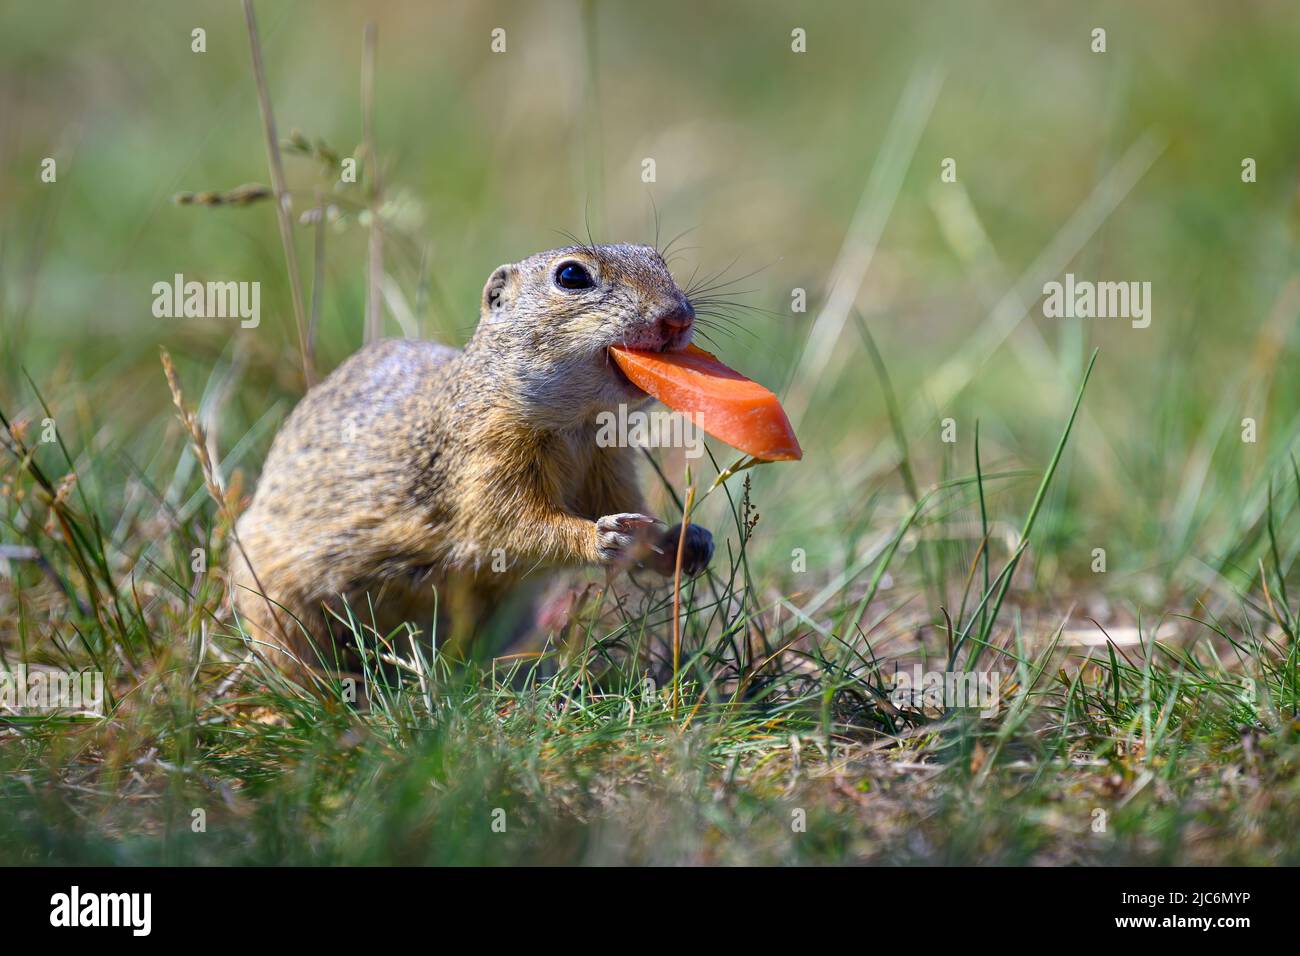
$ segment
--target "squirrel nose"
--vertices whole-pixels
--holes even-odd
[[[674,335],[688,330],[692,327],[695,317],[693,309],[689,303],[681,303],[659,317],[658,321],[661,328],[667,335]]]

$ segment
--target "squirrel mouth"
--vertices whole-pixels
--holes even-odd
[[[628,393],[638,396],[645,396],[646,393],[631,381],[606,350],[603,354],[606,366],[617,383]]]

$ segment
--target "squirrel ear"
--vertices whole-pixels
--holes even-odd
[[[487,321],[499,319],[514,297],[516,281],[516,272],[514,266],[504,263],[492,273],[483,288],[481,308],[481,318]]]

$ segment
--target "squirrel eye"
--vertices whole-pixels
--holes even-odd
[[[558,267],[555,274],[555,283],[560,287],[567,290],[578,290],[592,288],[595,284],[593,278],[586,268],[575,262],[567,262]]]

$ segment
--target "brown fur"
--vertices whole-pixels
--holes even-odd
[[[646,400],[611,364],[605,351],[611,343],[651,349],[682,348],[690,340],[693,311],[654,248],[616,245],[557,249],[496,269],[484,288],[479,326],[463,351],[419,340],[386,340],[361,349],[306,395],[277,434],[251,505],[237,525],[244,554],[232,558],[232,599],[246,629],[258,640],[289,649],[281,664],[333,667],[339,658],[327,635],[345,630],[326,613],[344,597],[367,625],[372,604],[378,609],[382,630],[405,619],[429,627],[436,586],[442,623],[463,639],[529,573],[552,566],[628,562],[644,504],[635,476],[636,449],[597,447],[594,419],[600,411]],[[595,278],[595,288],[574,292],[555,284],[557,265],[580,262]],[[687,571],[702,570],[713,550],[708,533],[700,529],[687,537]],[[679,530],[663,535],[654,564],[662,571],[670,568]],[[503,574],[491,569],[498,548],[510,566]]]

